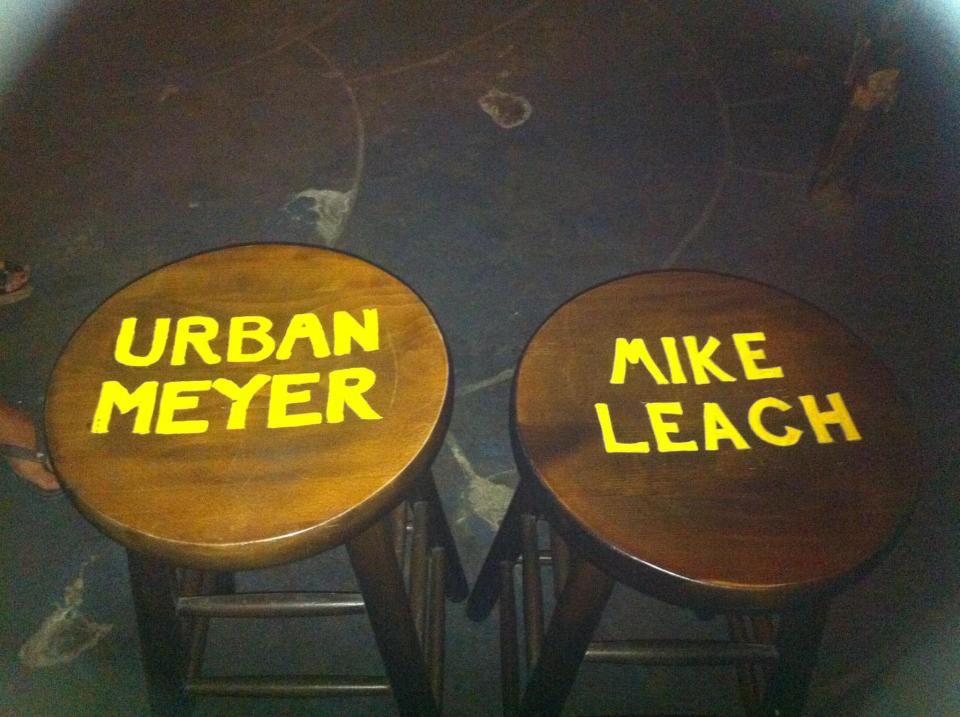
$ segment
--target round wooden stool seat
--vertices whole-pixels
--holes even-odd
[[[383,270],[345,254],[314,247],[269,244],[229,247],[170,264],[126,286],[102,304],[78,329],[57,362],[48,391],[46,428],[53,465],[82,513],[125,546],[186,566],[236,570],[287,562],[344,542],[399,502],[429,465],[442,439],[448,415],[450,374],[446,346],[431,312],[410,288]]]
[[[619,580],[683,604],[774,609],[831,589],[866,565],[891,538],[911,507],[919,480],[909,423],[899,408],[891,375],[848,330],[813,306],[770,287],[742,279],[707,273],[672,271],[629,276],[586,291],[562,306],[543,324],[525,350],[515,380],[514,440],[520,468],[542,488],[550,519],[599,566]]]
[[[504,714],[542,717],[560,714],[582,660],[649,665],[727,665],[735,667],[743,706],[748,715],[800,717],[832,595],[868,568],[896,534],[913,505],[920,477],[911,427],[899,407],[892,376],[848,330],[811,305],[765,285],[728,276],[686,270],[638,274],[609,282],[572,298],[547,319],[526,347],[515,376],[511,432],[521,480],[468,600],[468,616],[482,620],[499,599]],[[726,612],[731,640],[592,640],[616,581],[707,616]],[[520,556],[527,680],[520,685],[513,566]],[[551,568],[556,608],[545,625],[540,568],[544,557]],[[551,532],[549,556],[540,547],[538,519],[544,517]]]

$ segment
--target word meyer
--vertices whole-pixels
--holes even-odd
[[[625,384],[628,366],[641,365],[657,385],[686,384],[688,380],[677,339],[669,336],[660,339],[666,361],[666,372],[657,364],[643,339],[616,338],[610,384]],[[814,395],[797,396],[817,443],[834,443],[834,438],[827,426],[836,425],[846,441],[858,441],[862,438],[839,392],[826,394],[828,409],[821,408]],[[666,418],[685,414],[680,401],[644,402],[654,444],[658,452],[685,452],[702,450],[696,439],[678,440],[673,437],[680,432],[679,424]],[[776,397],[767,396],[756,399],[747,411],[747,423],[755,436],[765,443],[779,447],[788,447],[799,443],[804,431],[794,426],[784,426],[779,433],[771,431],[763,421],[766,411],[788,412],[792,405]],[[695,336],[683,336],[682,343],[694,385],[706,385],[712,381],[735,382],[737,378],[718,365],[711,357],[722,343],[712,335],[701,346]],[[747,332],[730,335],[741,364],[744,379],[751,381],[784,378],[782,366],[760,366],[767,359],[765,350],[756,345],[766,341],[764,332]],[[717,451],[722,440],[738,450],[750,449],[750,445],[717,402],[705,401],[702,406],[703,434],[703,451]],[[650,453],[652,444],[645,440],[626,442],[616,436],[608,403],[598,403],[594,405],[601,432],[604,448],[607,453]]]
[[[248,409],[254,396],[269,388],[267,428],[299,427],[345,421],[346,408],[363,421],[382,419],[363,396],[376,384],[376,372],[364,366],[330,370],[325,411],[288,412],[288,407],[312,402],[311,384],[320,384],[321,372],[302,372],[271,375],[259,372],[240,384],[228,378],[174,381],[144,381],[131,390],[116,380],[103,380],[91,427],[91,433],[108,433],[113,414],[135,412],[132,429],[134,434],[200,434],[209,430],[209,420],[181,417],[186,412],[198,408],[203,393],[213,391],[232,401],[225,425],[227,430],[246,429]],[[138,368],[158,365],[165,356],[170,366],[182,366],[195,357],[206,365],[256,363],[272,357],[282,362],[308,347],[314,359],[351,354],[355,345],[365,352],[379,351],[379,317],[376,309],[362,309],[362,322],[345,310],[332,313],[332,350],[321,321],[315,313],[298,313],[291,317],[278,342],[272,333],[273,321],[263,316],[240,316],[229,319],[225,356],[217,353],[210,344],[220,333],[220,322],[209,316],[190,316],[178,318],[174,326],[172,318],[155,318],[149,347],[144,353],[133,352],[138,321],[136,317],[123,318],[112,355],[119,364]]]

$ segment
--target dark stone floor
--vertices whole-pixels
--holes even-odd
[[[949,73],[921,56],[859,165],[856,191],[828,202],[807,199],[806,185],[835,118],[853,25],[834,3],[580,2],[485,3],[259,2],[108,3],[101,0],[79,4],[0,104],[0,254],[35,266],[34,296],[0,310],[0,394],[37,415],[56,354],[86,315],[120,286],[166,262],[209,248],[251,241],[300,241],[332,246],[371,260],[402,277],[430,303],[450,342],[458,389],[451,430],[435,471],[472,579],[516,483],[507,434],[508,381],[523,344],[551,310],[578,291],[623,273],[669,267],[712,269],[763,280],[811,301],[848,324],[893,368],[915,417],[923,445],[926,482],[916,513],[901,542],[873,573],[834,602],[808,704],[809,715],[960,715],[960,546],[958,323],[957,125]],[[42,502],[4,466],[0,471],[0,715],[142,715],[146,706],[123,552],[83,520],[67,501]],[[380,671],[366,624],[252,624],[247,632],[214,625],[210,669]],[[694,710],[739,715],[734,675],[726,670],[583,668],[568,707],[571,714]],[[450,605],[446,704],[449,715],[499,714],[496,619],[475,625]],[[619,591],[600,629],[606,635],[723,635],[723,624]],[[200,704],[199,715],[392,714],[389,701],[242,701],[213,699]],[[351,583],[343,555],[241,577],[241,585]],[[61,664],[30,670],[17,653],[57,608],[70,628],[46,648]],[[113,626],[96,644],[82,650],[93,623]]]

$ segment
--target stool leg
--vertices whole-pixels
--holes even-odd
[[[445,587],[446,595],[452,600],[458,602],[466,598],[469,591],[468,583],[454,538],[445,514],[432,471],[428,471],[422,483],[423,496],[431,508],[430,522],[431,544],[444,547],[446,568]]]
[[[189,701],[183,689],[181,671],[184,660],[184,650],[180,637],[180,627],[176,614],[176,573],[173,567],[162,561],[128,550],[127,555],[131,587],[137,619],[143,665],[151,713],[155,717],[189,714]]]
[[[404,566],[406,558],[407,534],[408,506],[405,500],[391,514],[391,528],[397,560],[400,565]]]
[[[530,717],[547,717],[559,714],[573,684],[575,677],[614,585],[613,579],[580,556],[572,555],[567,581],[550,622],[541,650],[540,657],[532,672],[522,699],[520,713]]]
[[[423,654],[413,621],[408,597],[397,561],[390,531],[390,516],[388,515],[348,542],[347,547],[351,562],[362,593],[378,647],[401,714],[410,717],[421,716],[434,717],[440,713],[432,694]]]
[[[558,532],[552,528],[550,530],[550,547],[553,561],[552,566],[552,570],[554,585],[554,594],[555,598],[560,595],[565,584],[569,561],[569,552],[565,542]]]
[[[493,541],[467,602],[467,614],[473,621],[482,621],[490,612],[498,598],[500,582],[500,562],[515,563],[521,551],[521,514],[529,508],[530,500],[525,483],[521,480]]]
[[[415,628],[417,633],[422,639],[426,616],[429,561],[428,531],[429,507],[427,503],[420,501],[413,503],[413,533],[412,538],[408,595]]]
[[[816,662],[817,654],[830,602],[823,600],[782,614],[776,640],[780,659],[766,696],[763,713],[772,717],[799,717],[802,712],[809,684]]]
[[[750,717],[758,717],[763,697],[763,692],[766,681],[763,674],[763,669],[760,665],[747,663],[737,665],[736,669],[741,700],[746,715]],[[758,641],[751,616],[743,613],[728,613],[727,618],[728,627],[733,641],[741,643],[754,643]]]
[[[210,619],[202,617],[192,616],[180,619],[184,642],[187,646],[187,657],[185,669],[185,678],[189,680],[199,677],[202,671],[202,666],[206,644],[206,638]],[[180,596],[196,596],[210,593],[211,574],[200,570],[188,569],[183,571],[184,575],[180,587]]]
[[[774,617],[770,614],[759,614],[751,617],[755,639],[759,643],[775,645],[776,627]],[[763,684],[762,695],[772,679],[775,672],[776,663],[766,663],[762,666]]]
[[[447,573],[445,564],[446,554],[442,547],[434,547],[431,552],[430,573],[430,609],[427,633],[428,637],[425,641],[425,648],[426,661],[430,671],[430,676],[433,693],[439,709],[442,713],[444,690],[444,674],[446,609],[445,582]]]
[[[500,563],[500,619],[499,623],[502,699],[504,717],[517,717],[519,706],[519,667],[516,608],[513,569],[514,563],[505,561]]]
[[[527,668],[530,669],[538,661],[542,644],[544,628],[542,583],[540,569],[537,519],[535,515],[524,513],[521,517],[521,540],[523,561],[522,568],[522,598],[523,602]]]

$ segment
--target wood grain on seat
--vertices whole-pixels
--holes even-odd
[[[520,468],[539,482],[553,510],[552,520],[616,578],[676,602],[773,608],[819,593],[851,577],[887,544],[912,507],[920,475],[909,417],[901,410],[891,375],[849,331],[814,306],[765,285],[717,274],[673,271],[629,276],[586,291],[559,308],[541,327],[524,352],[515,381],[514,442]]]
[[[83,514],[124,545],[186,565],[237,569],[275,564],[318,552],[353,536],[405,494],[439,448],[448,415],[450,374],[445,343],[433,316],[415,293],[397,278],[355,257],[316,247],[270,244],[233,247],[198,255],[166,266],[122,288],[99,307],[75,333],[56,364],[48,390],[46,428],[54,467]]]

